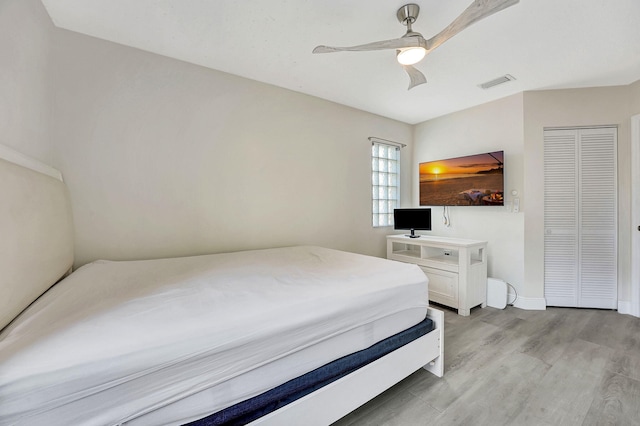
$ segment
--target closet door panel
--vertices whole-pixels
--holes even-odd
[[[576,194],[578,187],[577,174],[578,170],[577,149],[577,135],[575,131],[556,130],[552,132],[546,131],[544,137],[544,223],[545,227],[544,246],[544,264],[545,296],[547,305],[556,306],[576,306],[578,302],[578,289],[576,285],[578,278],[578,207]]]
[[[578,288],[576,284],[578,280],[578,263],[577,240],[575,235],[569,234],[556,233],[546,235],[544,243],[545,257],[545,268],[544,272],[545,288],[545,296],[547,305],[555,306],[576,307],[578,302]]]
[[[579,131],[580,156],[579,181],[579,192],[580,268],[580,294],[578,306],[611,309],[617,309],[617,168],[616,129],[610,128],[601,129],[583,129]]]
[[[617,243],[613,236],[595,235],[583,235],[581,241],[580,270],[580,287],[578,307],[584,307],[608,309],[617,309],[617,263],[615,254]]]

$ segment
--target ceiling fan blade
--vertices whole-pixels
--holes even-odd
[[[409,36],[400,38],[375,42],[361,45],[346,47],[335,47],[320,45],[313,49],[313,53],[329,53],[343,51],[368,51],[394,49],[401,49],[411,47],[421,47],[426,48],[427,42],[423,37],[419,35]]]
[[[442,31],[427,41],[428,50],[431,51],[455,35],[476,22],[506,8],[516,4],[520,0],[475,0],[467,9]]]
[[[410,82],[408,89],[409,90],[418,85],[423,84],[427,82],[426,78],[423,73],[416,68],[410,65],[404,65],[403,67],[409,76]]]

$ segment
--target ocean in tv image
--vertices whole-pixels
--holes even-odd
[[[420,177],[420,206],[489,205],[504,206],[504,151],[486,153],[437,161],[421,163],[419,167]]]

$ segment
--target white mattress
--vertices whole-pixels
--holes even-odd
[[[49,291],[0,334],[0,424],[95,425],[119,424],[136,419],[141,424],[179,424],[213,412],[257,394],[341,356],[366,347],[420,321],[425,316],[427,304],[426,277],[417,266],[315,247],[298,247],[185,258],[130,262],[95,262],[80,269]],[[363,332],[357,339],[349,332],[358,329]]]

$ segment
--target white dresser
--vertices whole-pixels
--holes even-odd
[[[445,237],[427,236],[422,235],[418,238],[411,238],[401,235],[387,235],[387,258],[390,259],[419,265],[429,279],[429,300],[457,309],[459,314],[463,316],[469,316],[471,308],[480,305],[484,308],[486,304],[487,270],[486,241],[471,240]]]

